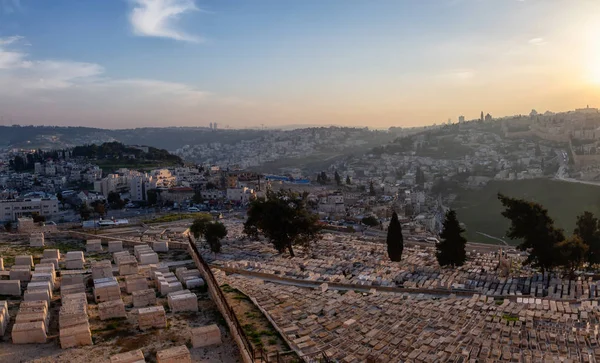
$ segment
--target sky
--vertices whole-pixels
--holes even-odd
[[[600,1],[592,0],[137,0],[0,0],[0,124],[64,125],[115,128],[170,126],[205,126],[216,121],[223,129],[308,124],[384,127],[406,127],[439,123],[464,115],[468,119],[478,118],[481,111],[497,116],[529,113],[531,109],[561,111],[600,104]]]

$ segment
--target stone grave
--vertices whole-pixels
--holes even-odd
[[[222,343],[221,336],[221,332],[219,328],[216,324],[191,329],[191,338],[192,344],[194,348],[199,348],[212,345],[219,345]]]
[[[111,253],[115,252],[119,252],[123,251],[123,245],[122,241],[108,241],[108,252],[112,252]]]
[[[100,239],[92,239],[86,241],[86,252],[90,253],[91,252],[102,252],[102,243]]]
[[[91,332],[89,326],[87,310],[87,301],[85,293],[79,293],[75,294],[62,296],[62,305],[59,314],[60,343],[62,349],[93,344],[91,336]]]
[[[96,303],[98,303],[121,299],[121,293],[118,281],[115,277],[110,277],[108,278],[94,279],[94,296]]]
[[[30,247],[42,247],[45,245],[45,241],[44,234],[41,232],[37,233],[34,233],[30,234],[29,240],[30,244]]]
[[[138,311],[138,325],[141,330],[145,330],[153,328],[166,328],[166,316],[165,311],[163,306],[152,306],[150,307],[140,308]]]
[[[108,260],[103,260],[99,261],[95,261],[91,263],[92,273],[92,279],[97,280],[95,279],[108,278],[113,277],[112,266],[111,262]]]
[[[132,291],[133,304],[135,308],[137,308],[156,305],[157,298],[156,297],[156,293],[154,289],[146,289],[144,290]]]
[[[126,318],[127,316],[123,302],[120,298],[119,300],[113,300],[105,302],[98,304],[98,308],[99,316],[100,320],[106,320],[116,318]]]
[[[190,353],[188,349],[185,345],[181,345],[183,346],[178,346],[162,350],[157,352],[157,363],[190,363],[192,362]]]
[[[21,285],[20,280],[0,280],[0,295],[19,296],[21,296]]]
[[[84,260],[84,255],[82,251],[69,251],[65,256],[65,265],[66,269],[71,269],[80,270],[84,268],[85,258]]]
[[[0,301],[0,337],[5,335],[6,329],[10,320],[10,317],[8,311],[8,305],[7,301]]]
[[[139,349],[138,350],[112,355],[110,359],[110,363],[145,363],[144,353]]]
[[[128,294],[132,294],[135,291],[144,290],[148,289],[148,283],[147,278],[141,275],[129,275],[125,277],[126,291]]]
[[[178,312],[190,311],[194,312],[198,312],[198,303],[197,296],[188,290],[180,290],[182,291],[173,292],[168,294],[168,304],[171,311],[175,313]]]

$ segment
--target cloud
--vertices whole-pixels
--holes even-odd
[[[529,44],[536,46],[541,46],[547,44],[547,40],[546,42],[545,39],[540,37],[536,37],[538,38],[533,38],[528,41]]]
[[[0,38],[0,46],[4,46],[12,44],[17,42],[24,38],[21,36],[16,35],[14,36]]]
[[[43,96],[47,97],[60,96],[60,92],[73,90],[81,94],[88,94],[106,99],[121,93],[129,93],[139,100],[156,99],[167,102],[174,101],[179,104],[188,105],[195,105],[209,97],[210,93],[199,90],[194,87],[185,84],[147,79],[115,79],[105,76],[105,70],[100,64],[62,60],[31,60],[27,54],[13,49],[6,49],[6,45],[14,44],[14,41],[7,41],[7,39],[17,39],[17,37],[1,38],[4,45],[0,49],[0,94],[28,96]]]
[[[203,40],[196,36],[188,34],[175,28],[174,23],[183,15],[187,13],[200,10],[196,6],[193,0],[131,0],[134,5],[129,17],[134,33],[141,36],[168,38],[181,41],[198,42]]]

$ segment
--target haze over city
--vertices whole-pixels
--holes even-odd
[[[256,2],[174,0],[70,1],[0,0],[0,115],[4,124],[77,125],[112,128],[152,126],[205,126],[214,121],[232,128],[310,124],[382,127],[427,125],[464,115],[469,119],[478,118],[480,110],[499,116],[549,110],[560,111],[600,102],[600,26],[595,21],[600,9],[600,1],[495,0],[391,1],[368,2],[349,0],[280,2],[271,0]]]

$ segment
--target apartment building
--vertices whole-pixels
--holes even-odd
[[[30,216],[34,213],[36,213],[47,218],[51,217],[59,213],[59,201],[55,198],[34,198],[30,199],[16,199],[0,200],[0,219],[4,221],[15,220],[18,218],[26,216]]]

